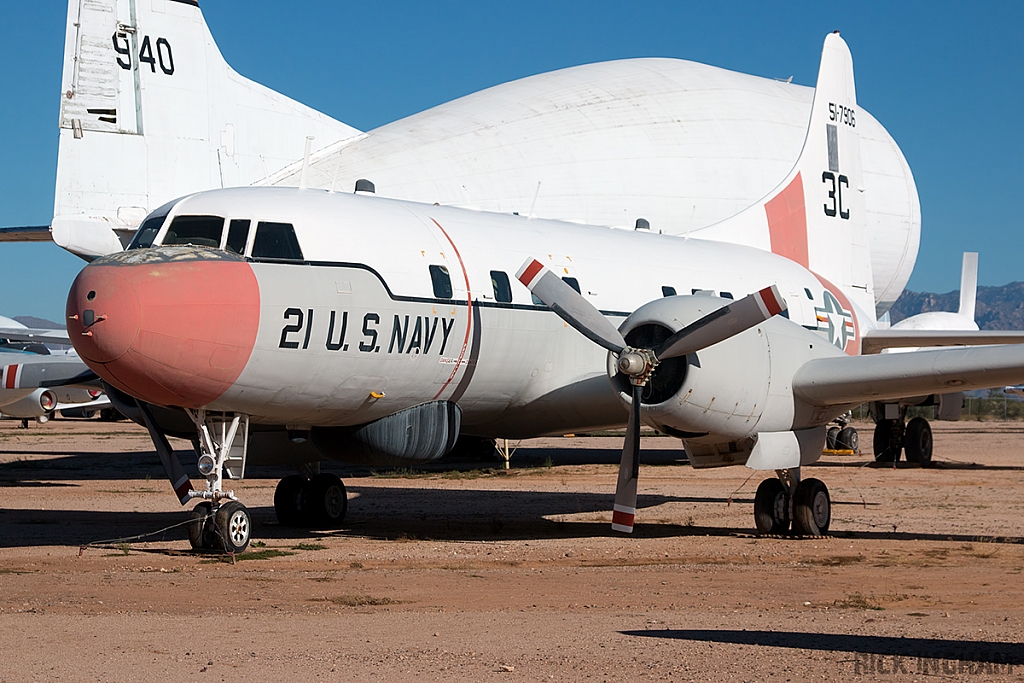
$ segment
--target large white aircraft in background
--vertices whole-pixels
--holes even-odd
[[[884,330],[875,322],[899,296],[916,260],[921,216],[912,175],[894,140],[856,101],[850,53],[839,35],[828,37],[815,90],[678,60],[640,59],[577,67],[497,86],[364,134],[239,76],[224,62],[194,1],[70,1],[65,52],[55,217],[48,228],[0,230],[0,239],[47,238],[95,263],[84,270],[69,299],[69,325],[82,356],[104,378],[119,409],[148,425],[183,504],[191,486],[162,435],[192,437],[208,484],[197,518],[218,509],[216,529],[233,529],[214,542],[200,521],[192,526],[193,544],[245,546],[247,515],[239,504],[222,505],[222,475],[241,476],[246,461],[305,463],[324,458],[413,463],[440,456],[459,436],[504,437],[573,431],[643,421],[684,439],[694,465],[744,464],[781,473],[762,485],[756,505],[759,529],[820,532],[828,526],[828,491],[815,479],[799,484],[799,467],[818,457],[827,425],[859,402],[873,400],[884,442],[904,446],[906,403],[938,403],[944,392],[1020,382],[1020,349],[1008,347],[855,356],[888,348],[1022,341],[1021,335],[946,329],[942,320],[921,320]],[[337,523],[345,513],[342,482],[325,475],[283,480],[275,502],[281,520]],[[617,512],[635,507],[636,439],[624,452]],[[510,275],[535,258],[583,296],[533,272],[534,300]],[[572,324],[620,358],[635,359],[607,383],[604,351],[563,325]],[[696,321],[704,336],[691,328],[683,357],[660,346],[666,337]],[[601,327],[594,306],[621,328],[626,344]],[[643,387],[640,415],[628,410],[635,386]],[[181,285],[169,291],[151,277],[158,272]],[[926,429],[912,446],[916,457],[924,456]],[[758,298],[724,304],[775,285]],[[253,184],[277,187],[198,191]],[[759,319],[778,309],[791,319]]]

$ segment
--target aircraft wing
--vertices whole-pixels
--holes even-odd
[[[920,395],[938,394],[1024,383],[1024,344],[1015,344],[954,349],[923,350],[897,354],[847,356],[810,360],[799,369],[793,379],[793,394],[809,403],[820,406],[850,404],[876,400],[888,400]]]
[[[10,227],[0,228],[0,242],[52,242],[52,237],[49,226],[25,226],[23,227]]]
[[[2,354],[0,358],[0,388],[7,389],[31,389],[94,383],[98,380],[97,375],[85,365],[81,359],[75,356],[48,356],[28,354]]]
[[[12,341],[41,342],[47,342],[70,345],[71,343],[66,329],[20,328],[4,328],[0,327],[0,339],[4,339]]]
[[[917,348],[943,346],[964,346],[1006,344],[1024,344],[1024,331],[955,330],[882,329],[866,331],[862,337],[861,350],[862,354],[876,354],[886,348]]]

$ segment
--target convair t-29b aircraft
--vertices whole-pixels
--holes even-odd
[[[256,435],[276,434],[312,445],[314,458],[386,464],[426,462],[444,455],[462,434],[484,437],[526,437],[628,425],[613,513],[613,528],[630,532],[635,518],[641,422],[681,439],[695,468],[738,464],[779,474],[758,486],[754,521],[761,532],[825,533],[830,523],[830,500],[825,484],[800,472],[821,455],[829,422],[859,403],[1024,382],[1024,346],[992,346],[861,356],[860,342],[874,325],[874,304],[864,216],[852,60],[845,42],[835,33],[826,39],[804,148],[795,166],[776,191],[701,236],[760,230],[771,239],[772,251],[717,241],[612,229],[322,190],[256,186],[200,192],[169,203],[148,216],[125,252],[97,258],[80,273],[66,303],[69,332],[81,356],[124,403],[134,396],[182,503],[199,498],[189,532],[193,545],[240,551],[249,541],[249,515],[223,481],[242,474]],[[338,524],[346,511],[345,487],[333,475],[283,479],[274,504],[281,521]],[[174,419],[187,411],[207,487],[195,491],[163,435],[186,431]]]

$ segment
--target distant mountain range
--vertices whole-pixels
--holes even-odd
[[[978,286],[975,320],[982,330],[1024,330],[1024,282],[1015,282],[1002,286],[992,287]],[[904,291],[890,310],[890,320],[894,323],[920,313],[932,311],[957,311],[959,306],[959,289],[944,294]]]
[[[30,328],[43,329],[64,329],[64,325],[53,322],[49,320],[32,316],[15,316],[13,319]]]

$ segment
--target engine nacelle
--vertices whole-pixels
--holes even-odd
[[[820,427],[848,410],[850,406],[817,407],[806,404],[793,396],[792,379],[803,363],[815,358],[842,355],[841,351],[819,335],[777,315],[726,340],[683,358],[667,359],[656,368],[643,393],[642,421],[665,433],[683,439],[692,464],[697,467],[742,464],[751,453],[758,433],[797,431]],[[639,308],[619,327],[629,345],[651,348],[695,320],[731,302],[713,296],[676,296],[653,301]],[[625,404],[631,403],[628,377],[618,373],[610,354],[608,371]]]
[[[57,397],[51,389],[36,389],[23,398],[3,406],[0,410],[3,414],[11,417],[23,419],[34,418],[38,419],[48,415],[57,407]]]

